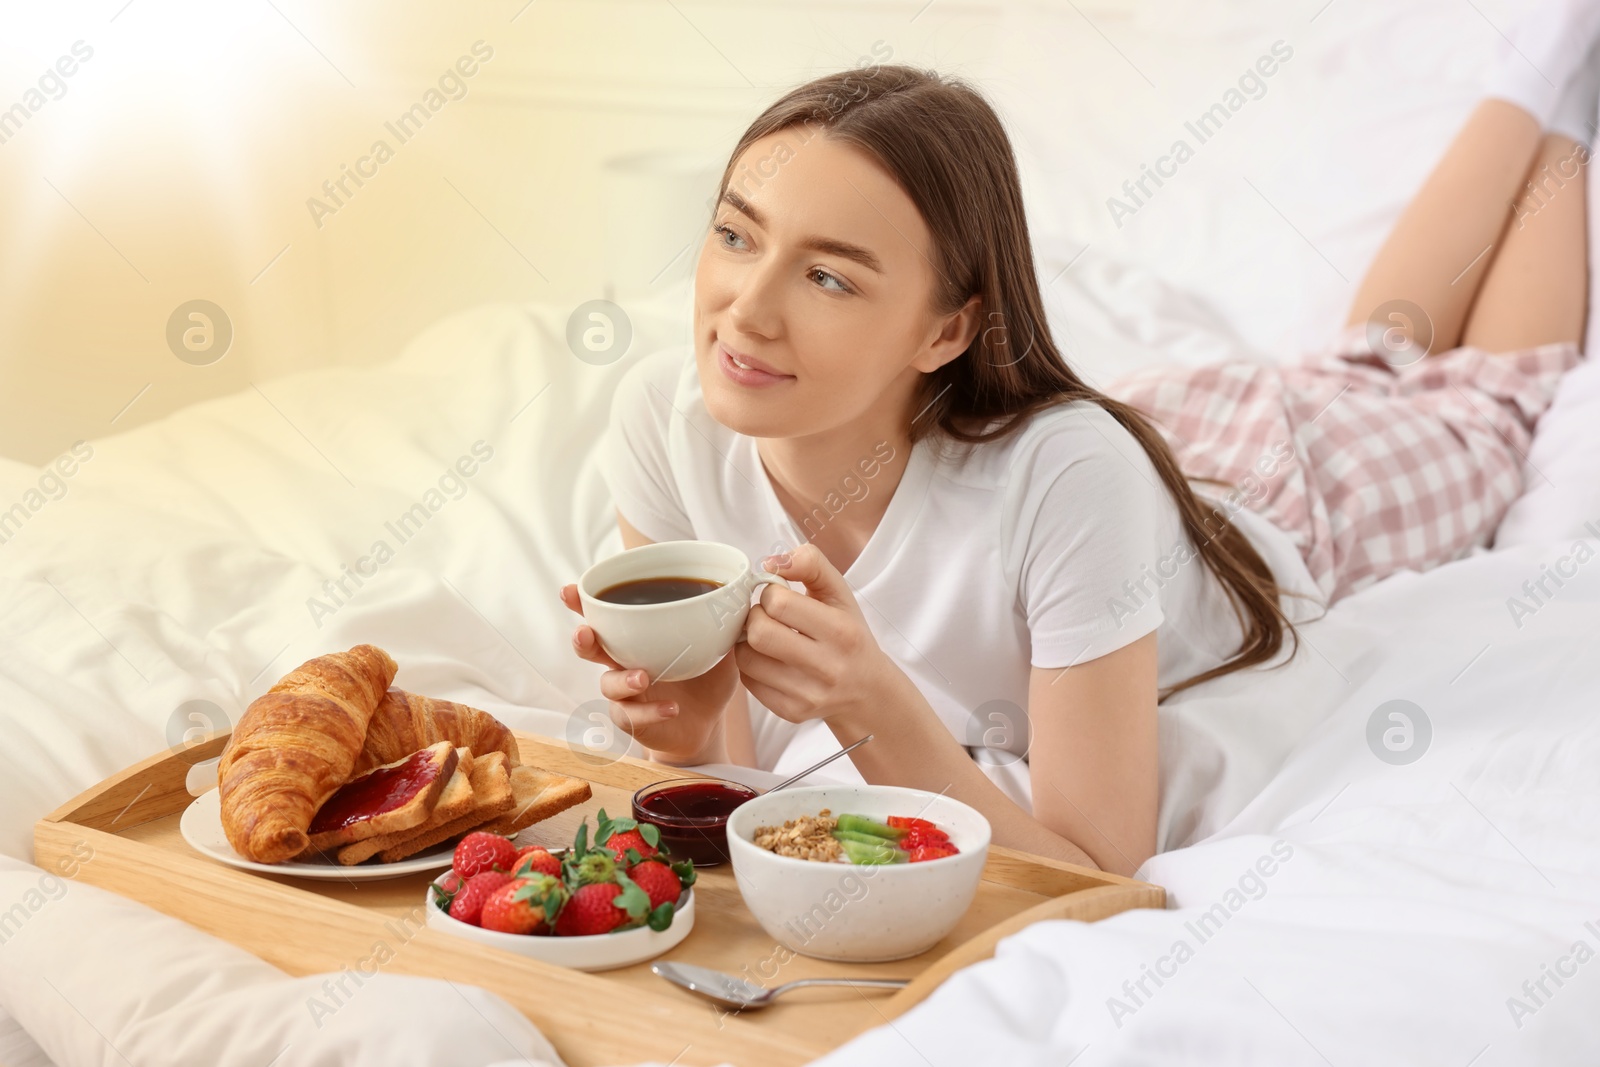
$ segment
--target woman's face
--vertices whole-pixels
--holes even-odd
[[[813,434],[858,421],[903,432],[916,412],[908,411],[919,378],[963,352],[976,325],[976,299],[957,316],[934,311],[936,272],[931,234],[913,202],[884,169],[863,152],[808,126],[781,130],[751,144],[735,164],[698,260],[694,324],[697,366],[706,407],[718,422],[750,437],[785,438]],[[730,356],[778,372],[782,377],[750,376],[728,366]]]

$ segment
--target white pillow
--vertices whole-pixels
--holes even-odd
[[[12,904],[0,917],[0,1002],[58,1067],[86,1067],[115,1062],[141,1067],[226,1067],[231,1064],[282,1067],[386,1067],[495,1064],[510,1060],[533,1067],[563,1063],[539,1030],[501,998],[479,988],[447,981],[381,973],[356,983],[353,971],[293,978],[239,948],[135,902],[0,855],[0,900]],[[325,984],[342,980],[344,992],[330,990]]]

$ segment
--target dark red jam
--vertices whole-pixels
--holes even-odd
[[[690,782],[670,785],[635,797],[633,805],[633,816],[640,821],[654,823],[658,828],[663,842],[674,859],[692,859],[697,867],[710,866],[729,861],[725,827],[728,817],[735,808],[758,795],[755,790],[729,783],[715,782]]]
[[[312,835],[341,829],[352,824],[401,807],[437,779],[441,766],[431,751],[424,749],[392,767],[380,767],[347,783],[334,793],[317,812],[308,830]]]

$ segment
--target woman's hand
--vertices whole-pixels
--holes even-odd
[[[613,722],[664,761],[683,763],[711,762],[723,757],[709,750],[720,737],[721,718],[736,689],[739,677],[733,656],[724,656],[714,667],[699,676],[676,682],[650,684],[644,669],[625,669],[605,653],[593,628],[581,623],[574,632],[573,647],[580,658],[611,668],[600,679],[601,694],[610,701],[608,711]],[[575,583],[562,587],[560,595],[564,605],[581,616],[583,612]]]
[[[757,700],[785,720],[798,723],[812,719],[841,717],[862,724],[892,686],[895,675],[904,673],[879,646],[843,576],[813,543],[806,543],[791,553],[766,558],[762,564],[781,577],[805,584],[806,594],[778,585],[767,585],[748,615],[746,640],[733,647],[741,680]]]

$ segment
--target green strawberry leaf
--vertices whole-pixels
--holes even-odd
[[[456,894],[445,890],[442,886],[433,882],[430,887],[432,891],[434,903],[440,910],[448,912]]]
[[[621,833],[635,828],[637,824],[635,820],[626,817],[613,819],[601,808],[598,812],[598,820],[595,840],[595,844],[599,845],[610,839],[614,834]]]
[[[512,896],[513,901],[526,902],[537,905],[544,913],[546,922],[552,923],[566,899],[566,890],[562,882],[552,876],[536,876],[535,878],[517,889]]]
[[[643,857],[638,850],[630,846],[624,850],[623,859],[624,864],[631,867],[643,861]]]
[[[674,903],[668,900],[649,912],[646,922],[650,929],[657,931],[665,931],[671,924],[674,911]]]
[[[637,825],[640,834],[646,843],[653,847],[658,847],[660,842],[660,832],[658,827],[654,824],[646,822]]]
[[[696,881],[697,873],[694,868],[692,859],[686,859],[681,861],[670,863],[671,868],[679,877],[680,885],[686,887],[692,885]]]
[[[572,855],[574,861],[581,860],[588,851],[587,840],[588,830],[586,819],[581,822],[576,834]],[[600,815],[604,818],[603,808]]]
[[[628,914],[631,920],[637,922],[644,918],[649,909],[649,895],[623,872],[619,870],[616,874],[617,883],[623,887],[623,891],[613,898],[613,905]]]

